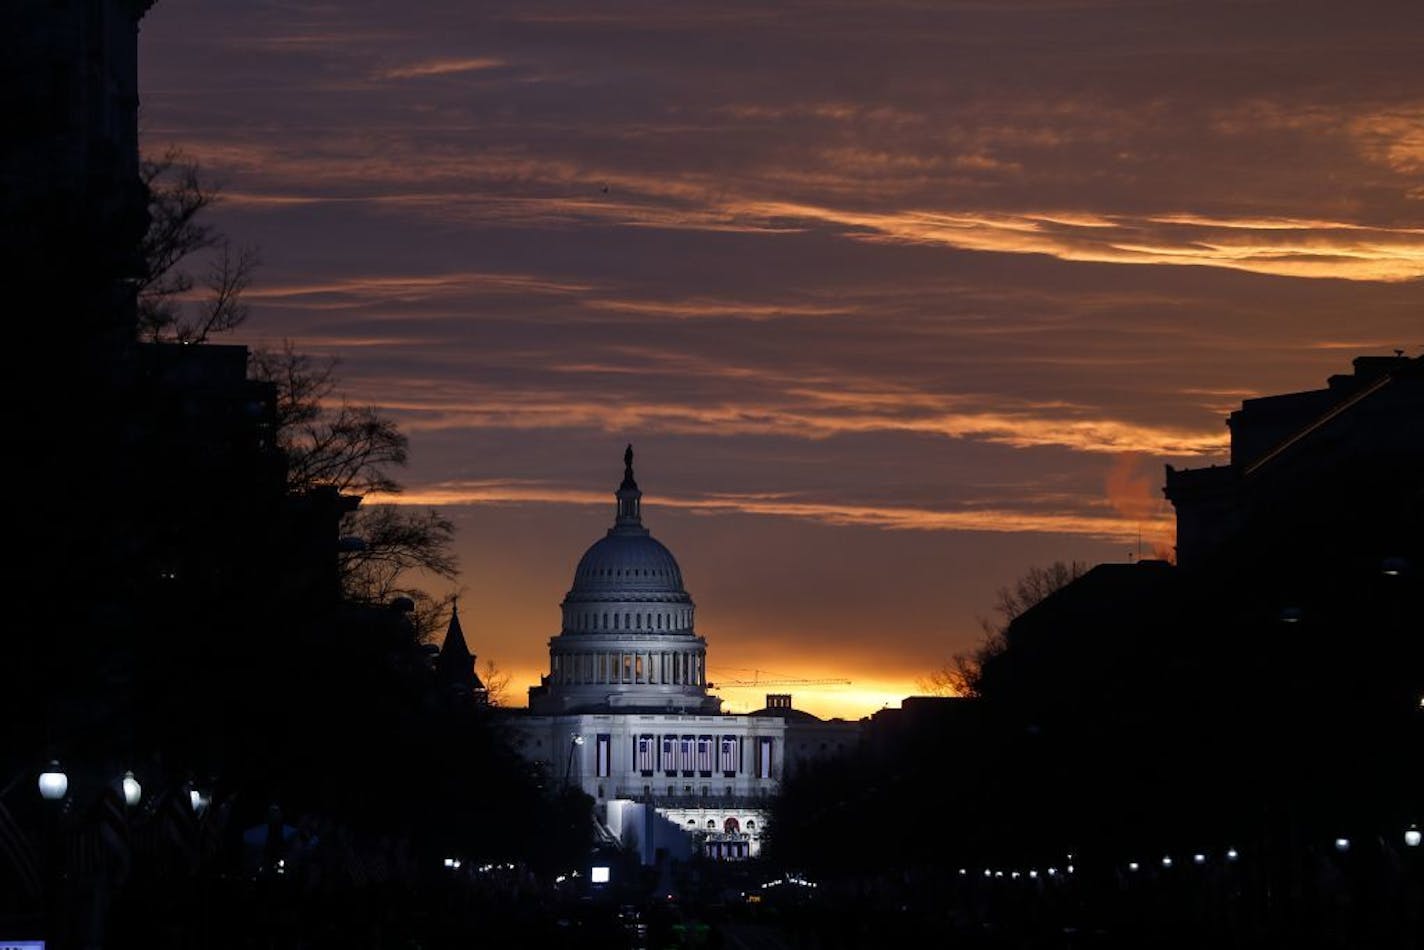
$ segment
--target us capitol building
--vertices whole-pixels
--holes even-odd
[[[529,713],[508,719],[515,747],[527,758],[543,764],[552,779],[578,785],[595,800],[602,833],[641,853],[646,864],[660,851],[682,859],[698,848],[709,857],[734,860],[759,854],[769,804],[787,770],[789,749],[796,764],[852,747],[858,736],[860,723],[822,720],[790,707],[790,696],[769,696],[767,708],[747,715],[723,715],[720,699],[708,693],[706,640],[695,633],[695,609],[675,557],[645,528],[629,445],[613,526],[582,555],[563,603],[561,632],[549,640],[550,669],[529,692]]]

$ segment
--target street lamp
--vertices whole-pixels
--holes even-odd
[[[190,804],[195,816],[201,817],[207,809],[210,802],[210,797],[194,786],[190,786],[188,792]]]
[[[142,786],[135,777],[133,772],[130,770],[125,772],[120,784],[124,801],[128,807],[133,807],[139,804],[142,794]]]
[[[584,736],[578,733],[570,733],[570,743],[564,778],[564,784],[567,788],[570,782],[576,749],[584,744]]]
[[[57,801],[64,798],[68,789],[68,777],[56,760],[52,760],[46,770],[39,775],[38,782],[38,788],[42,798],[48,801]]]
[[[1349,851],[1351,844],[1350,839],[1343,837],[1337,837],[1334,842],[1334,846],[1337,851],[1343,853]]]
[[[1407,846],[1413,848],[1419,847],[1424,837],[1417,826],[1411,826],[1404,834],[1404,841]]]

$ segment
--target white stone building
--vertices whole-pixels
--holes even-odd
[[[598,816],[608,832],[652,862],[660,849],[677,859],[697,848],[714,857],[734,859],[758,855],[770,800],[779,788],[786,750],[786,719],[777,714],[724,715],[720,699],[707,693],[706,641],[694,632],[695,604],[685,589],[677,560],[641,523],[641,493],[633,477],[631,445],[625,454],[625,476],[618,492],[615,525],[582,556],[562,606],[562,631],[550,639],[550,670],[529,692],[529,714],[510,716],[515,745],[525,757],[543,763],[552,779],[577,784],[596,801]]]

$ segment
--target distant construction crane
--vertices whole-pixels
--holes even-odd
[[[789,678],[761,679],[761,673],[765,671],[753,669],[753,679],[747,680],[720,680],[715,683],[709,683],[709,688],[722,687],[787,687],[833,685],[851,685],[851,681],[847,679],[835,678]]]

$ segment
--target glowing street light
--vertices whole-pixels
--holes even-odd
[[[142,794],[142,787],[131,770],[125,772],[120,784],[124,802],[129,807],[133,807],[139,804]]]
[[[1233,847],[1225,851],[1225,856],[1228,861],[1233,863],[1237,861],[1239,857],[1239,852]]]
[[[38,782],[38,788],[42,798],[48,801],[57,801],[63,799],[67,793],[69,783],[67,775],[56,760],[52,760],[46,770],[39,775]]]
[[[196,787],[190,787],[188,791],[189,799],[191,807],[195,815],[201,817],[207,809],[211,800],[209,796]]]
[[[1417,826],[1411,826],[1404,834],[1404,841],[1407,846],[1413,848],[1419,847],[1424,837]]]
[[[1334,842],[1334,846],[1337,851],[1343,853],[1350,851],[1351,844],[1350,839],[1343,837],[1337,837]]]
[[[1204,865],[1206,862],[1206,856],[1202,853],[1195,853],[1193,856],[1193,862],[1197,865]]]
[[[1137,861],[1132,861],[1127,864],[1128,871],[1135,872],[1139,870],[1140,866]]]
[[[1171,868],[1173,865],[1173,859],[1169,856],[1164,856],[1161,861],[1162,867],[1165,868]]]

